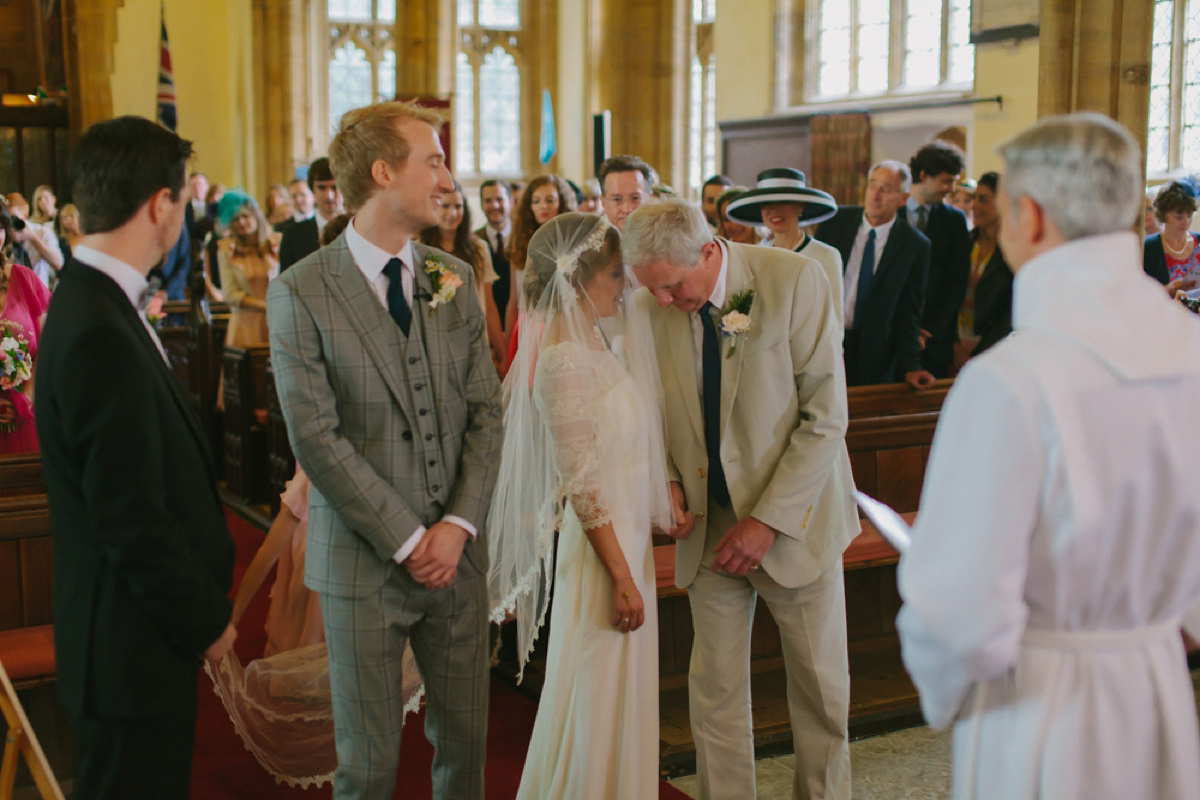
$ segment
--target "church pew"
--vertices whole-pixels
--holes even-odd
[[[265,346],[253,346],[246,348],[225,348],[223,352],[223,378],[224,400],[223,430],[224,476],[227,489],[235,496],[248,503],[266,502],[268,469],[266,446],[267,411],[267,383],[266,362],[269,356],[269,348]]]
[[[280,496],[286,485],[295,473],[295,459],[291,450],[285,421],[282,412],[275,384],[273,369],[269,358],[266,367],[267,418],[266,437],[267,461],[267,487],[270,510],[272,517],[278,514],[280,509]]]
[[[52,627],[53,544],[49,510],[40,456],[34,453],[0,456],[0,661],[5,664],[15,685],[23,688],[52,681],[55,673]]]

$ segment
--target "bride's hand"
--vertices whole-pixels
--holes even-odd
[[[627,633],[636,630],[644,624],[645,618],[644,607],[642,597],[633,581],[629,580],[614,584],[613,590],[613,602],[614,610],[612,623],[620,632]]]

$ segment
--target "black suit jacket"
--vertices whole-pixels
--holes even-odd
[[[506,252],[495,250],[487,234],[487,225],[474,232],[476,236],[484,241],[489,251],[495,271],[499,277],[492,284],[493,298],[499,314],[501,325],[505,324],[505,314],[511,291],[511,270],[509,260]]]
[[[977,283],[974,296],[974,314],[973,331],[980,339],[973,351],[973,356],[982,353],[1012,332],[1013,274],[1006,262],[1000,249],[996,246]],[[972,232],[972,241],[978,236],[977,230]]]
[[[316,251],[319,247],[319,233],[315,216],[286,227],[283,233],[280,245],[279,264],[281,272],[306,256]]]
[[[965,215],[957,209],[944,203],[934,203],[931,207],[924,232],[931,245],[929,272],[922,317],[922,328],[931,334],[921,355],[922,366],[937,378],[947,378],[953,361],[953,348],[958,339],[958,315],[965,299],[970,275],[972,241],[968,231]],[[899,213],[906,216],[907,208],[902,207]]]
[[[109,276],[73,260],[65,266],[50,306],[39,351],[36,413],[54,537],[54,624],[60,699],[73,718],[185,713],[194,700],[202,654],[223,632],[231,616],[230,592],[235,549],[226,526],[209,454],[185,393],[159,353],[127,296]]]
[[[855,332],[847,338],[847,385],[867,385],[902,381],[905,373],[920,369],[919,338],[924,290],[929,266],[930,244],[928,239],[898,215],[880,257],[861,316],[855,319]],[[842,256],[844,273],[847,268],[855,238],[863,219],[863,206],[842,206],[835,216],[819,225],[815,237],[838,249]]]

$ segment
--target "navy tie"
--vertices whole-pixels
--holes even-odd
[[[383,272],[388,279],[387,296],[389,312],[404,334],[408,336],[411,323],[411,309],[404,295],[402,279],[403,263],[399,258],[391,258],[385,266]]]
[[[876,234],[875,230],[871,228],[863,249],[860,269],[857,280],[857,286],[854,310],[853,328],[861,328],[862,320],[862,314],[871,285],[875,263],[875,244]]]
[[[917,226],[920,231],[924,233],[927,223],[927,208],[923,205],[919,205],[917,208]]]
[[[707,475],[709,496],[716,500],[723,507],[729,506],[730,499],[720,456],[721,361],[718,335],[714,318],[715,306],[710,301],[702,307],[700,312],[703,328],[702,355],[702,375],[705,440],[709,463]]]

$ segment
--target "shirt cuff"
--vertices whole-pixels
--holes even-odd
[[[423,525],[417,528],[401,547],[393,556],[393,560],[401,565],[410,555],[423,538],[427,530]],[[473,540],[479,535],[477,529],[471,522],[455,515],[446,515],[442,521],[454,523],[465,530]]]

